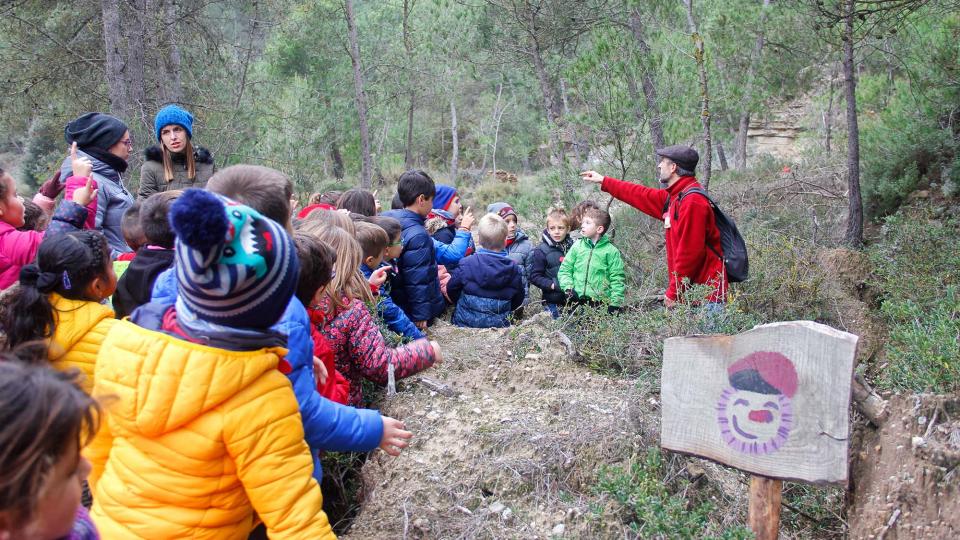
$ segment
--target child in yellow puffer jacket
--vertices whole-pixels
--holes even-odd
[[[270,538],[335,538],[322,507],[321,489],[312,476],[312,462],[292,388],[284,373],[285,337],[269,329],[279,320],[297,287],[299,267],[293,243],[283,227],[245,206],[202,190],[188,189],[170,208],[170,223],[177,234],[175,267],[179,294],[174,305],[147,303],[133,312],[129,320],[120,321],[103,343],[97,363],[94,396],[107,397],[102,427],[85,453],[93,465],[89,480],[95,501],[91,514],[103,538],[247,538],[259,517]]]
[[[80,385],[88,393],[92,390],[95,363],[100,346],[106,335],[116,322],[113,310],[99,302],[114,293],[117,281],[105,236],[96,231],[86,230],[45,237],[37,251],[36,262],[22,267],[20,273],[20,284],[8,298],[3,307],[0,317],[10,348],[31,341],[47,340],[48,344],[48,359],[54,367],[60,370],[78,368],[84,376]]]

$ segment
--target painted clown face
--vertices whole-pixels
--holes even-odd
[[[758,352],[742,358],[728,368],[729,387],[723,390],[717,404],[717,419],[721,436],[728,446],[740,452],[753,455],[763,455],[775,452],[785,445],[794,422],[791,400],[797,389],[797,374],[792,362],[780,353]]]

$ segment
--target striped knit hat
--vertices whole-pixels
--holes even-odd
[[[221,196],[198,189],[188,189],[172,204],[169,216],[171,225],[177,235],[175,265],[180,299],[188,309],[200,319],[235,328],[269,328],[279,320],[295,291],[299,275],[299,264],[292,240],[282,226],[246,206]]]

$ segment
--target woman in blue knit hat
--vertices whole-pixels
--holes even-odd
[[[161,144],[147,148],[145,152],[145,161],[141,168],[140,185],[137,199],[142,200],[155,193],[171,190],[181,190],[193,187],[202,189],[215,171],[214,159],[207,149],[192,144],[193,124],[193,116],[187,111],[175,105],[168,105],[160,110],[155,117],[155,130],[157,139]]]

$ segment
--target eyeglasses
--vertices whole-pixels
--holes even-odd
[[[398,241],[396,242],[390,243],[389,242],[388,247],[393,247],[400,246],[402,245],[402,241]]]
[[[133,143],[132,139],[125,139],[125,140],[118,141],[123,144],[129,148],[133,148]]]

